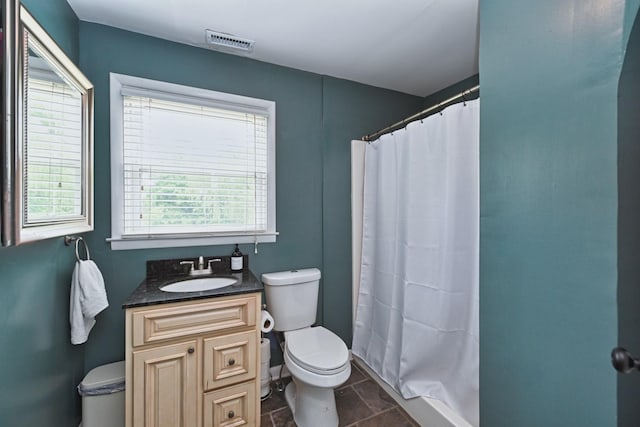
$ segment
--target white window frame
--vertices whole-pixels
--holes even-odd
[[[275,131],[275,102],[165,82],[114,73],[110,73],[110,121],[111,149],[111,217],[112,235],[108,240],[114,250],[215,245],[241,243],[264,243],[275,242],[278,234],[276,230]],[[268,118],[267,151],[268,184],[267,231],[258,233],[253,232],[243,233],[209,233],[201,235],[188,234],[165,236],[123,236],[124,224],[124,205],[123,116],[123,87],[130,91],[134,91],[152,97],[181,102],[185,102],[245,112],[265,114]]]

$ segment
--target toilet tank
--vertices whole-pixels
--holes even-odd
[[[320,270],[316,268],[267,273],[261,276],[265,289],[267,309],[274,319],[274,329],[278,331],[288,331],[308,327],[315,323],[316,317],[319,286],[319,282],[321,275]]]

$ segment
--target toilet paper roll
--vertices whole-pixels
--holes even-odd
[[[261,398],[268,396],[270,392],[270,381],[271,379],[269,370],[270,360],[270,339],[264,338],[261,343],[261,373],[260,392]]]
[[[271,351],[270,350],[270,340],[267,338],[263,338],[261,341],[261,363],[266,363],[268,364],[270,360]]]
[[[268,311],[264,310],[262,310],[261,326],[261,330],[263,333],[267,333],[273,330],[274,324],[274,320],[273,318]]]

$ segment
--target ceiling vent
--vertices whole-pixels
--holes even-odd
[[[231,51],[249,53],[253,51],[255,41],[248,39],[237,37],[233,35],[209,30],[205,30],[206,42],[215,47]]]

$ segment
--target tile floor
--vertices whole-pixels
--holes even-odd
[[[420,427],[417,423],[397,405],[395,401],[364,372],[352,362],[352,372],[349,380],[335,391],[340,427]],[[261,427],[296,427],[291,412],[286,403],[283,392],[278,392],[274,384],[272,383],[273,394],[267,399],[262,401],[261,412]],[[285,382],[291,380],[287,378]]]

